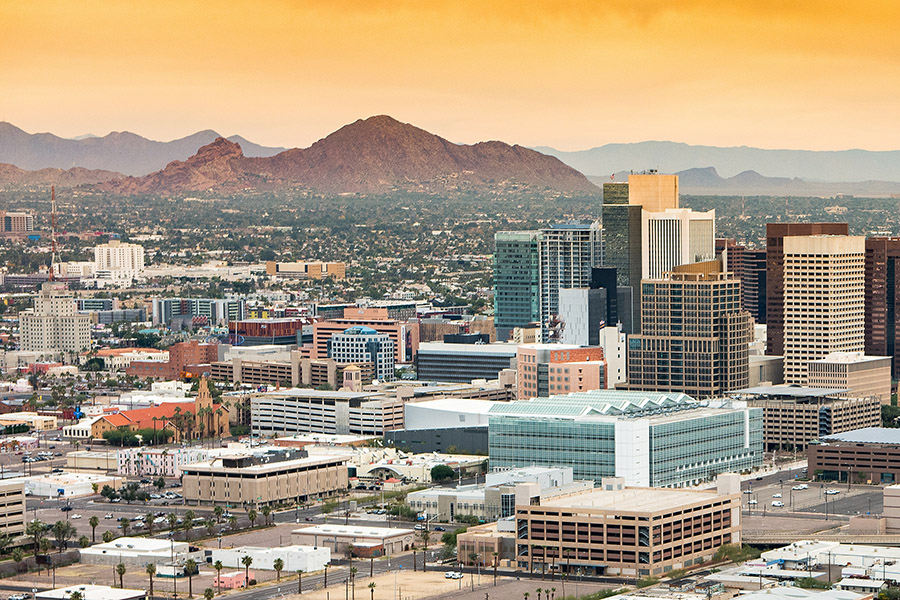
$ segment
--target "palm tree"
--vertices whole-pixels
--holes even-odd
[[[353,600],[355,600],[355,580],[358,570],[356,567],[350,567],[349,572],[350,570],[350,578],[352,590],[352,596]]]
[[[189,510],[184,514],[184,519],[183,528],[185,532],[185,539],[186,541],[190,539],[190,532],[193,527],[196,516],[193,510]]]
[[[69,598],[71,600],[83,600],[83,594],[77,590],[70,593]]]
[[[32,520],[34,521],[29,522],[26,528],[26,535],[32,537],[34,549],[36,553],[40,547],[40,542],[45,534],[45,528],[43,523],[37,519]]]
[[[12,560],[15,565],[17,572],[19,568],[19,565],[23,564],[24,558],[24,551],[20,548],[15,548],[11,554]]]
[[[215,593],[213,589],[211,588],[206,588],[204,591],[203,595],[205,599],[206,600],[212,600],[214,597]]]
[[[86,537],[88,536],[83,535],[81,535],[78,541],[80,548],[84,549],[85,548],[89,547],[91,543],[90,539]]]
[[[58,549],[60,553],[67,548],[68,539],[74,536],[78,531],[69,522],[60,520],[54,524],[52,530],[57,541]]]
[[[528,592],[524,592],[524,599],[526,600],[530,597],[530,593]]]
[[[367,585],[370,591],[370,600],[374,600],[374,592],[376,587],[376,583],[375,582],[371,582]]]
[[[156,573],[156,565],[153,563],[148,563],[145,568],[145,571],[149,577],[149,596],[152,600],[153,594],[153,577]]]
[[[280,574],[284,567],[284,562],[281,558],[277,558],[273,563],[273,568],[276,572],[276,580],[280,582]]]
[[[302,594],[302,576],[303,572],[302,570],[298,570],[297,572],[298,576],[298,594]]]
[[[265,506],[261,509],[261,513],[263,514],[265,521],[265,525],[268,526],[269,522],[269,517],[272,513],[272,509],[269,505]]]
[[[154,517],[153,513],[146,513],[144,520],[149,536],[153,536],[153,525]]]
[[[215,506],[214,508],[214,512],[215,518],[217,523],[221,523],[222,518],[224,513],[224,509],[220,506]]]
[[[194,575],[198,573],[198,567],[196,561],[193,559],[189,559],[185,562],[184,569],[184,573],[188,576],[189,582],[189,598],[193,598],[192,593],[192,579]]]
[[[257,512],[256,510],[251,508],[248,512],[247,515],[251,525],[251,529],[253,527],[258,516]]]
[[[475,564],[479,557],[478,553],[474,552],[469,552],[468,557],[469,561],[474,568]],[[471,581],[472,589],[474,592],[474,578],[475,570],[473,567],[471,574]]]
[[[537,588],[536,590],[537,600],[541,600],[541,596],[544,590],[541,588]]]
[[[245,588],[249,588],[249,567],[253,561],[252,556],[246,555],[241,558],[241,563],[245,568]]]
[[[496,586],[497,571],[499,554],[497,551],[492,552],[493,562],[493,585]]]
[[[124,575],[126,572],[126,567],[123,563],[119,563],[116,567],[116,572],[119,576],[120,580],[120,589],[124,589],[123,580]]]
[[[237,518],[235,515],[231,515],[228,519],[228,521],[229,525],[233,528],[236,526],[237,522]]]
[[[217,560],[213,565],[213,567],[217,574],[216,581],[217,589],[218,593],[221,593],[221,583],[220,579],[221,571],[224,566],[221,560]]]
[[[175,529],[177,525],[178,516],[174,513],[169,513],[166,517],[170,530],[174,532]]]
[[[105,531],[102,535],[102,538],[103,542],[107,543],[111,542],[114,538],[115,537],[112,531],[108,530],[109,531]]]
[[[89,519],[89,524],[92,529],[92,543],[96,543],[96,529],[99,525],[99,518],[95,515]]]
[[[130,520],[126,517],[121,517],[119,521],[121,527],[123,532],[123,535],[127,537],[128,531],[129,526],[130,528]]]
[[[555,600],[555,596],[556,588],[554,587],[553,586],[550,590],[551,595],[549,599],[547,600]]]
[[[423,572],[426,572],[427,551],[431,533],[427,528],[419,531],[419,536],[422,541],[423,545]]]
[[[212,536],[216,525],[216,521],[211,518],[207,518],[204,523],[207,530],[208,535]]]

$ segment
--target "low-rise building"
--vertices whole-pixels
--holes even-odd
[[[25,533],[25,483],[23,479],[18,477],[9,479],[0,479],[0,535],[14,537]]]
[[[34,593],[34,600],[70,600],[73,593],[78,592],[84,600],[147,600],[147,594],[146,590],[129,589],[89,584],[80,584],[72,586],[47,590]]]
[[[149,564],[160,565],[174,561],[179,562],[187,557],[190,545],[186,542],[180,542],[167,539],[158,539],[150,537],[121,537],[112,541],[98,544],[80,550],[81,562],[86,564],[103,565],[110,565],[125,564],[126,566],[143,567]]]
[[[517,391],[519,399],[524,399],[607,388],[606,366],[603,347],[585,347],[561,344],[529,344],[519,346],[517,352]]]
[[[24,478],[25,490],[28,495],[47,497],[62,497],[69,498],[90,495],[96,493],[93,489],[94,483],[100,488],[106,485],[117,489],[124,483],[122,479],[100,475],[77,473],[62,473],[58,474],[30,475]]]
[[[518,567],[533,572],[581,573],[596,575],[620,575],[636,577],[660,576],[674,569],[686,568],[711,560],[719,547],[726,544],[741,544],[741,501],[738,475],[720,475],[718,490],[687,490],[624,487],[621,479],[604,481],[600,488],[539,502],[516,506],[516,559]],[[479,555],[477,562],[490,565],[493,557]],[[466,548],[458,547],[459,556],[466,556]]]
[[[417,378],[422,381],[435,381],[467,383],[475,379],[496,379],[503,370],[514,368],[517,350],[517,345],[508,343],[478,344],[457,344],[438,342],[419,343],[416,359],[416,368]]]
[[[186,502],[201,505],[261,506],[290,502],[304,502],[317,498],[331,496],[348,487],[348,474],[345,457],[310,457],[303,451],[275,450],[267,450],[254,454],[220,457],[210,461],[181,466],[184,497]]]
[[[168,448],[134,447],[116,450],[116,466],[118,474],[134,477],[143,477],[160,476],[173,478],[182,476],[181,467],[186,464],[190,464],[206,460],[210,455],[209,451],[202,448]]]
[[[210,549],[202,551],[206,563],[211,564],[221,560],[223,566],[229,568],[243,567],[242,559],[247,556],[251,557],[253,567],[262,570],[274,570],[274,562],[280,558],[283,562],[283,570],[288,573],[295,573],[299,571],[310,573],[324,569],[331,559],[331,550],[323,546],[316,547],[312,546],[292,545],[284,547],[243,547],[224,549]]]
[[[0,415],[0,421],[25,424],[35,431],[47,431],[57,429],[57,416],[45,415],[32,412],[13,412]]]
[[[121,371],[126,369],[134,361],[155,361],[166,362],[169,358],[169,352],[152,348],[106,348],[91,352],[84,352],[79,355],[79,362],[83,367],[88,361],[96,358],[103,362],[103,368],[110,371]]]
[[[900,429],[870,427],[825,436],[807,446],[808,473],[819,480],[850,481],[854,483],[891,484],[900,481]]]
[[[76,470],[95,470],[107,472],[113,472],[117,470],[118,464],[115,452],[92,450],[83,450],[79,451],[66,453],[66,468]]]
[[[868,356],[861,352],[834,352],[823,358],[809,361],[808,366],[808,383],[810,387],[847,389],[840,396],[846,398],[857,398],[876,397],[881,404],[891,404],[891,356]]]
[[[279,436],[303,433],[382,435],[385,431],[403,428],[403,402],[395,397],[389,397],[377,392],[326,391],[296,388],[251,395],[250,399],[252,428],[254,435],[263,436]]]
[[[365,558],[396,555],[410,550],[416,539],[414,529],[379,528],[364,526],[356,526],[323,524],[294,530],[291,537],[292,543],[300,545],[327,548],[334,554],[343,555],[349,546],[353,546],[353,555]]]

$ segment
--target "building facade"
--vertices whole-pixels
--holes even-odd
[[[892,377],[900,380],[900,363],[897,359],[897,355],[900,350],[900,331],[897,327],[898,308],[900,304],[900,278],[898,278],[900,263],[900,238],[867,238],[865,244],[865,353],[874,356],[890,356],[892,361]]]
[[[495,233],[495,245],[493,258],[495,326],[501,329],[511,329],[517,327],[524,327],[540,322],[540,233],[536,231],[504,232]]]
[[[374,365],[376,379],[380,381],[393,381],[395,377],[395,364],[394,360],[396,353],[395,342],[388,334],[380,333],[370,327],[362,326],[353,326],[340,333],[333,334],[327,342],[327,357],[342,365],[363,363]]]
[[[422,381],[441,381],[463,383],[468,383],[475,379],[496,379],[501,372],[512,367],[516,358],[517,348],[515,344],[502,343],[488,344],[451,344],[438,342],[420,344],[416,360],[416,368],[417,378]]]
[[[602,389],[607,388],[606,363],[602,346],[584,347],[560,344],[527,344],[518,346],[516,362],[517,366],[517,397],[523,399]]]
[[[835,236],[790,236],[783,239],[783,292],[784,306],[783,319],[785,370],[785,383],[804,385],[808,384],[808,362],[820,359],[834,352],[864,352],[865,297],[864,237],[839,235]]]
[[[869,427],[826,436],[819,439],[807,447],[808,474],[818,480],[842,481],[855,483],[884,484],[894,484],[900,481],[900,429],[893,429],[878,427]]]
[[[76,312],[74,297],[66,288],[65,284],[49,282],[43,285],[39,294],[35,299],[33,309],[24,311],[19,314],[20,330],[20,348],[24,351],[49,352],[80,352],[90,347],[90,319],[88,315]]]
[[[251,423],[253,434],[264,437],[276,435],[280,436],[304,433],[383,435],[385,431],[402,428],[404,420],[403,401],[397,397],[371,392],[325,391],[306,389],[288,389],[251,395]]]
[[[23,478],[0,479],[0,535],[6,535],[14,538],[25,533],[25,503],[24,482]]]
[[[661,212],[642,211],[642,236],[645,243],[642,264],[642,279],[661,279],[665,273],[673,271],[676,266],[713,260],[715,256],[715,211],[699,212],[688,209],[668,209]]]
[[[742,309],[740,281],[727,273],[712,272],[708,273],[670,273],[663,279],[642,281],[642,334],[628,337],[628,389],[667,392],[683,392],[698,398],[719,397],[730,391],[745,388],[749,383],[749,345],[752,335],[750,315]]]
[[[328,343],[333,335],[342,333],[350,327],[361,326],[370,328],[379,333],[386,334],[393,340],[395,347],[395,364],[407,364],[412,362],[419,348],[419,327],[417,322],[408,322],[389,318],[389,312],[387,308],[371,308],[367,309],[347,308],[344,312],[344,318],[320,321],[313,324],[313,346],[310,358],[328,358]]]
[[[847,389],[839,396],[849,398],[873,397],[878,399],[881,404],[890,404],[892,391],[891,384],[891,356],[867,356],[860,352],[832,353],[821,359],[809,362],[808,380],[810,387]]]
[[[104,244],[100,244],[94,248],[94,260],[97,270],[105,270],[122,272],[128,277],[134,278],[142,275],[144,268],[144,248],[137,244],[125,243],[114,240]]]

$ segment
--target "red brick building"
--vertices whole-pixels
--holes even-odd
[[[133,361],[125,371],[126,375],[132,375],[143,378],[153,378],[170,380],[179,379],[188,366],[197,365],[208,365],[218,359],[218,345],[198,342],[194,340],[174,344],[169,350],[169,361]]]

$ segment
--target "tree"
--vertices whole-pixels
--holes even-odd
[[[99,525],[99,518],[95,515],[90,518],[88,522],[92,530],[92,542],[95,543],[96,541],[96,529]]]
[[[221,571],[224,567],[223,563],[219,559],[212,565],[217,574],[216,580],[217,590],[221,594],[221,581],[220,579]]]
[[[493,562],[493,585],[496,586],[497,571],[499,554],[497,551],[492,552]]]
[[[268,526],[269,522],[269,517],[272,513],[272,509],[270,506],[266,505],[261,509],[261,513],[263,514],[265,522],[265,525]]]
[[[45,534],[45,525],[39,520],[35,519],[28,524],[26,528],[26,535],[31,537],[33,541],[33,546],[36,554],[40,548],[40,543]]]
[[[419,531],[419,536],[423,544],[423,572],[426,572],[427,553],[429,541],[432,533],[426,528]]]
[[[189,510],[184,514],[184,519],[183,528],[185,532],[185,539],[188,540],[190,539],[190,532],[193,527],[196,516],[195,512],[193,510]]]
[[[431,468],[431,479],[435,482],[440,482],[452,479],[457,475],[452,468],[442,463]]]
[[[116,567],[116,572],[120,579],[120,589],[124,589],[123,579],[126,572],[126,567],[123,563],[119,563]]]
[[[247,515],[251,525],[251,529],[253,527],[258,516],[257,512],[256,510],[251,508],[248,512]]]
[[[246,555],[241,558],[241,563],[245,568],[245,588],[249,588],[249,568],[253,561],[252,556]]]
[[[152,600],[153,594],[153,577],[156,573],[156,565],[153,563],[148,563],[145,568],[145,571],[149,577],[149,596]]]
[[[147,529],[148,535],[153,536],[153,522],[155,518],[154,513],[147,513],[144,517],[144,523]]]
[[[284,567],[284,562],[281,558],[277,558],[273,563],[273,568],[276,572],[276,580],[280,582],[280,574]]]
[[[169,529],[173,532],[175,531],[177,524],[178,516],[174,513],[169,513],[165,516],[169,526]]]
[[[72,592],[69,596],[69,600],[83,600],[83,595],[79,590],[78,592],[77,590]]]
[[[537,600],[541,600],[542,594],[544,590],[541,588],[537,588],[536,591],[537,596]]]
[[[231,515],[228,519],[229,526],[233,529],[234,529],[238,521],[236,516],[235,515]]]
[[[470,552],[468,555],[469,563],[474,567],[479,557],[479,555],[475,552]],[[472,589],[474,592],[474,577],[475,569],[473,569],[471,573],[471,581]]]
[[[78,540],[80,548],[86,548],[90,546],[91,542],[91,541],[87,536],[83,535]]]
[[[374,592],[376,587],[376,583],[375,582],[371,582],[367,585],[370,591],[370,600],[374,600]]]
[[[222,518],[224,513],[224,509],[220,506],[215,506],[214,508],[214,512],[215,518],[217,523],[221,523]]]
[[[155,488],[159,491],[161,491],[165,486],[165,481],[164,477],[160,476],[155,480],[153,484]]]
[[[355,580],[358,570],[356,567],[350,567],[349,572],[350,570],[350,578],[352,590],[353,597],[355,600]]]
[[[189,598],[192,598],[192,579],[194,575],[198,573],[199,570],[196,561],[193,559],[189,559],[185,562],[184,569],[184,573],[188,576],[189,582]]]
[[[212,536],[214,532],[216,524],[215,520],[211,518],[207,518],[204,522],[208,535]]]
[[[203,595],[205,599],[206,600],[211,600],[215,597],[215,593],[213,589],[208,587],[204,591]]]
[[[11,554],[12,559],[15,565],[18,571],[19,565],[23,564],[24,558],[24,551],[20,548],[15,548]]]
[[[130,526],[130,520],[126,517],[122,517],[118,520],[123,532],[123,536],[128,536],[128,530]]]
[[[111,542],[114,538],[115,537],[113,533],[114,532],[107,530],[109,531],[105,531],[102,535],[102,538],[103,542],[107,543]]]

